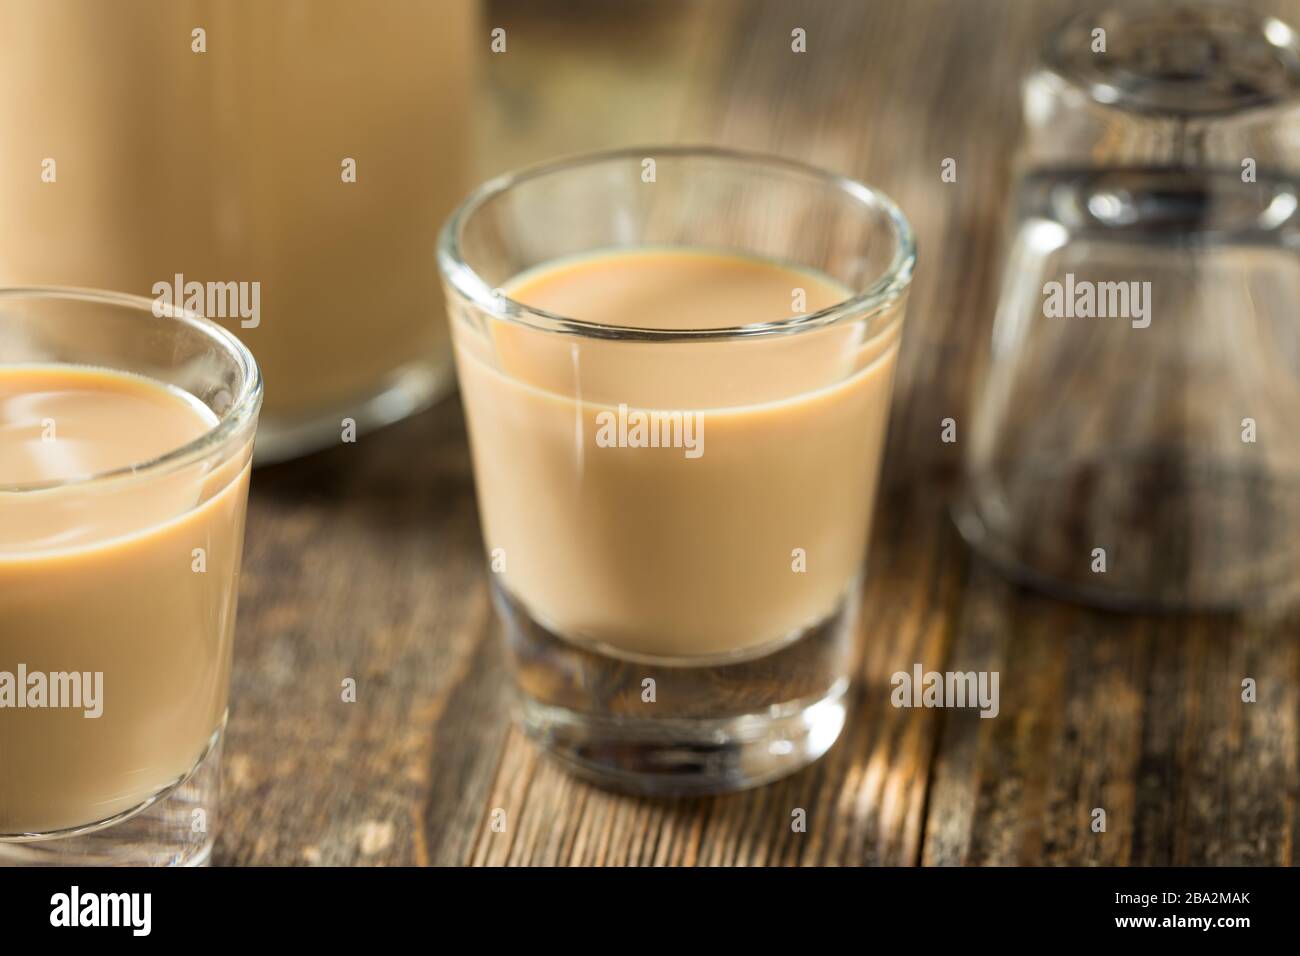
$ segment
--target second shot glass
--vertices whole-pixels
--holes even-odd
[[[262,390],[261,376],[249,351],[222,327],[189,313],[158,309],[149,300],[119,293],[49,288],[0,290],[0,865],[197,865],[208,859],[217,823],[220,752],[225,721],[251,455]]]

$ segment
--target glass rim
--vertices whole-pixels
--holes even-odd
[[[0,307],[8,299],[28,298],[73,300],[122,307],[146,313],[145,318],[158,321],[178,320],[203,334],[232,356],[243,373],[242,387],[218,422],[192,440],[147,460],[59,480],[0,485],[0,493],[20,493],[94,484],[131,476],[143,476],[193,463],[234,436],[258,414],[263,392],[263,382],[260,369],[249,349],[232,333],[217,323],[194,312],[171,303],[161,304],[152,299],[130,293],[89,288],[57,286],[29,286],[25,287],[0,287]]]
[[[481,184],[458,206],[441,229],[437,245],[437,262],[446,282],[468,301],[494,316],[541,331],[592,338],[653,342],[703,341],[794,334],[830,325],[845,319],[870,316],[893,304],[908,290],[916,262],[916,245],[911,225],[899,207],[883,192],[852,178],[799,161],[763,153],[710,146],[675,145],[652,147],[629,147],[579,154],[501,174]],[[702,158],[816,180],[840,192],[849,200],[883,215],[895,242],[891,263],[861,291],[836,304],[812,313],[797,313],[774,321],[726,327],[695,329],[657,329],[609,324],[577,319],[526,305],[493,288],[463,257],[461,239],[466,224],[487,202],[525,182],[621,159],[640,161],[646,157]]]

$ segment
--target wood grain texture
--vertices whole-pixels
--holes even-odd
[[[841,740],[822,761],[792,778],[755,791],[711,799],[651,800],[614,795],[569,778],[510,726],[459,404],[453,399],[414,419],[307,460],[258,472],[254,479],[227,742],[218,864],[575,864],[579,865],[1140,864],[1292,863],[1300,811],[1300,630],[1295,619],[1119,616],[1063,604],[1014,588],[966,553],[946,514],[960,447],[940,441],[941,419],[953,416],[963,430],[974,355],[988,330],[997,279],[995,260],[1018,121],[1017,81],[1039,36],[1072,5],[991,0],[549,4],[492,2],[486,23],[508,28],[511,51],[485,63],[487,171],[590,148],[672,140],[757,148],[817,163],[881,186],[909,213],[920,240],[920,264],[909,307],[864,605],[865,670],[857,706]],[[892,708],[889,674],[920,661],[928,669],[999,670],[1002,714],[992,721],[968,712]],[[809,53],[790,54],[790,29],[806,29]],[[1259,703],[1241,703],[1240,680],[1257,679]],[[958,159],[958,182],[940,182],[943,158]],[[358,702],[342,703],[340,681],[357,679]],[[1107,832],[1091,832],[1093,808],[1107,810]],[[807,811],[807,833],[791,832],[793,809]]]

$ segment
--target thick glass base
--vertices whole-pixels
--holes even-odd
[[[449,353],[436,361],[422,360],[405,365],[384,378],[372,393],[301,418],[287,418],[264,412],[259,422],[253,463],[258,466],[278,463],[338,444],[342,440],[343,419],[355,421],[358,435],[398,421],[426,409],[453,389],[455,380],[452,361]]]
[[[646,795],[691,795],[746,789],[789,775],[818,759],[832,746],[844,726],[851,679],[857,664],[856,627],[859,589],[854,585],[826,619],[765,651],[711,660],[628,658],[563,639],[535,620],[505,589],[496,584],[493,589],[518,687],[520,723],[528,734],[575,773],[599,785]]]
[[[825,696],[812,702],[792,701],[770,712],[734,718],[634,721],[581,714],[522,697],[520,720],[526,732],[575,774],[598,785],[645,795],[697,795],[752,788],[794,773],[821,757],[837,739],[846,721],[848,680]]]
[[[218,813],[220,764],[224,723],[215,731],[203,756],[184,779],[138,807],[106,820],[62,832],[0,839],[0,866],[203,866],[209,861]]]

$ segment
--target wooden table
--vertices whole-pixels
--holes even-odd
[[[1068,9],[1062,3],[973,0],[578,3],[511,2],[490,5],[486,25],[507,28],[508,53],[485,58],[484,173],[557,154],[604,146],[671,141],[709,142],[773,151],[844,172],[885,188],[911,217],[921,241],[871,553],[864,631],[868,649],[860,701],[839,744],[814,767],[771,787],[713,799],[656,800],[621,797],[573,780],[537,751],[507,720],[502,659],[489,602],[461,411],[455,398],[410,421],[294,464],[259,471],[254,478],[226,752],[218,864],[1291,864],[1300,827],[1297,762],[1300,720],[1300,641],[1296,618],[1118,616],[1054,602],[1007,584],[966,551],[947,518],[976,343],[989,333],[998,233],[1018,120],[1017,81],[1039,35]],[[974,711],[894,709],[887,676],[918,661],[934,670],[999,670],[1001,716],[981,721]],[[942,418],[958,420],[958,444],[940,441]],[[790,52],[792,28],[807,30],[808,53]],[[1240,701],[1240,680],[1258,681],[1258,703]],[[807,810],[807,832],[791,832],[792,809]],[[957,182],[941,182],[940,163],[957,159]],[[342,702],[341,681],[356,678],[358,701]],[[1090,829],[1095,807],[1107,810],[1107,832]],[[495,809],[505,810],[504,833],[490,826]]]

